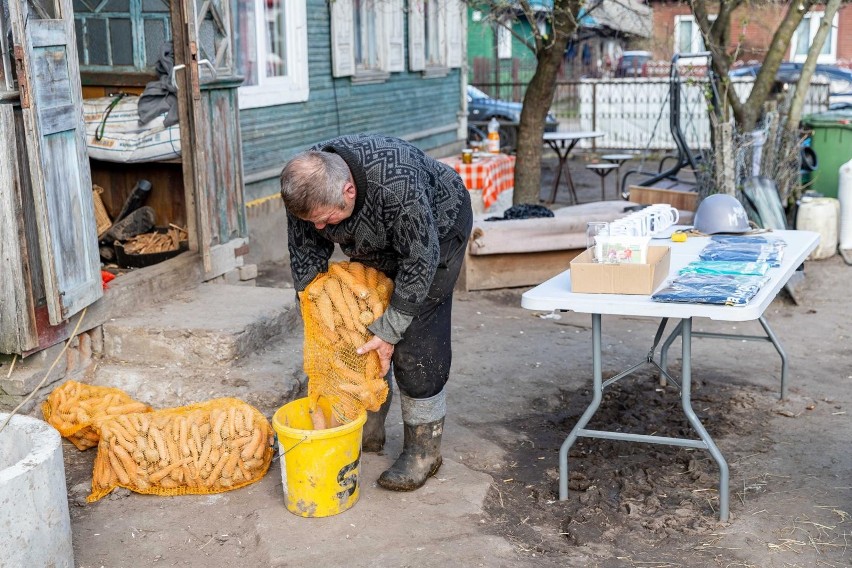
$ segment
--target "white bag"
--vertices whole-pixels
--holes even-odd
[[[90,158],[107,161],[126,163],[166,160],[181,156],[179,125],[164,126],[164,114],[142,125],[139,124],[138,104],[139,96],[126,95],[107,113],[109,106],[115,102],[115,97],[107,97],[83,100],[84,119],[86,130],[88,154]]]

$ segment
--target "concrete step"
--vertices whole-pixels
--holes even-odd
[[[108,359],[148,365],[165,365],[179,363],[185,367],[202,366],[231,363],[263,348],[277,337],[301,329],[301,322],[293,291],[285,289],[205,284],[167,301],[111,321],[104,324],[104,356]]]
[[[147,364],[107,361],[100,363],[95,369],[89,383],[100,385],[106,385],[122,389],[135,399],[150,405],[156,409],[175,407],[222,397],[236,397],[256,407],[269,419],[278,408],[302,395],[307,382],[303,371],[302,348],[302,334],[300,330],[272,339],[265,350],[242,359],[232,366],[213,365],[199,366],[176,363],[160,364]]]

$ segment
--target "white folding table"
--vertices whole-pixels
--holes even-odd
[[[559,461],[560,471],[559,498],[564,501],[568,496],[568,452],[578,437],[586,437],[707,449],[720,469],[719,494],[720,503],[719,516],[721,521],[727,521],[729,510],[728,466],[720,451],[696,415],[691,404],[691,346],[693,317],[703,317],[724,321],[760,321],[767,333],[767,340],[771,341],[782,356],[782,370],[786,371],[786,358],[780,345],[763,317],[763,313],[779,291],[818,244],[819,234],[808,231],[774,231],[766,235],[783,239],[787,243],[781,265],[768,271],[769,280],[748,304],[739,306],[653,302],[649,295],[581,294],[571,292],[570,269],[522,294],[522,308],[541,311],[563,310],[592,314],[593,392],[593,399],[560,448]],[[650,364],[660,370],[661,374],[674,384],[679,384],[655,359],[655,352],[669,317],[682,320],[674,331],[682,337],[681,405],[688,420],[700,439],[677,438],[585,429],[601,403],[603,389],[631,373],[643,365]],[[601,315],[640,316],[662,319],[646,359],[605,381],[602,377],[601,348]],[[669,274],[664,283],[669,281],[688,263],[698,259],[698,254],[710,240],[706,237],[689,237],[685,243],[668,242],[672,252]],[[700,334],[709,337],[731,337],[755,339],[751,336],[731,336],[719,334]],[[666,341],[666,350],[674,337],[674,333]]]

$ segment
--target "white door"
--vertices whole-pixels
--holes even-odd
[[[82,115],[81,91],[71,0],[15,0],[9,3],[11,17],[15,62],[25,127],[41,254],[50,324],[57,325],[101,297],[102,289],[91,180]]]

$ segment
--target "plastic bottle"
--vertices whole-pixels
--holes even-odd
[[[488,124],[487,148],[490,153],[500,153],[500,139],[499,132],[500,124],[498,120],[492,117]]]

